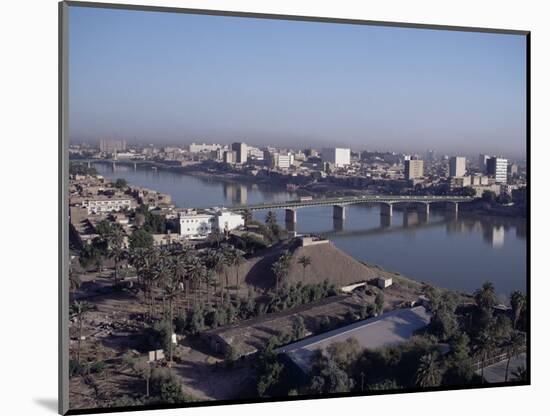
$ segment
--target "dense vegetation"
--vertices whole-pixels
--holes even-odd
[[[344,342],[334,343],[325,352],[316,352],[308,379],[297,382],[286,363],[273,353],[273,348],[286,342],[293,337],[288,334],[273,338],[261,355],[258,365],[259,370],[258,391],[260,395],[319,394],[410,388],[436,387],[442,385],[462,385],[483,383],[483,368],[490,363],[493,357],[503,356],[507,359],[506,380],[513,376],[521,380],[526,378],[525,370],[510,368],[510,360],[525,349],[526,309],[526,298],[521,292],[513,292],[510,297],[511,314],[496,310],[497,300],[492,283],[485,283],[474,295],[474,304],[459,304],[458,294],[426,286],[425,291],[430,301],[433,316],[429,326],[405,343],[374,350],[363,349],[353,337]],[[480,374],[476,375],[475,368],[481,368]]]

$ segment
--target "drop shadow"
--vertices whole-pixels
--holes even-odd
[[[57,414],[58,410],[58,400],[55,398],[36,398],[35,397],[34,402],[46,409],[56,414]]]

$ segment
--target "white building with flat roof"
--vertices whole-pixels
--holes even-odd
[[[418,306],[408,309],[397,309],[369,319],[358,321],[340,328],[300,340],[277,349],[276,353],[284,354],[305,374],[309,373],[312,365],[312,361],[317,351],[324,353],[330,345],[336,342],[343,342],[350,338],[355,338],[362,348],[376,349],[405,342],[414,335],[416,331],[428,325],[431,319],[431,313],[426,310],[424,306]]]
[[[466,172],[466,157],[454,156],[449,159],[449,176],[452,177],[461,177],[465,176]]]
[[[280,169],[289,169],[292,164],[293,164],[294,160],[293,155],[290,153],[282,154],[284,153],[274,153],[270,159],[271,163],[271,167],[273,168]]]
[[[508,163],[507,159],[496,157],[492,157],[487,160],[487,174],[494,177],[496,183],[507,183]]]
[[[241,164],[245,164],[247,161],[248,154],[247,145],[244,143],[240,142],[236,142],[231,145],[231,147],[232,151],[236,152],[236,159],[233,163]]]
[[[322,161],[325,163],[329,163],[337,167],[343,167],[351,164],[351,150],[348,148],[324,148],[322,151]]]
[[[126,198],[102,198],[86,199],[82,201],[82,207],[87,208],[88,215],[93,214],[105,213],[112,212],[116,212],[120,211],[124,209],[128,209],[132,208],[132,199]]]
[[[211,233],[215,222],[213,216],[210,214],[200,214],[196,212],[192,213],[181,213],[179,217],[179,230],[181,236],[190,239],[197,239],[204,238]]]
[[[189,210],[180,213],[179,218],[179,228],[180,236],[189,239],[200,239],[205,238],[214,231],[227,232],[238,228],[244,225],[244,219],[242,215],[225,209],[219,209],[217,210],[207,211],[199,213],[195,211]]]

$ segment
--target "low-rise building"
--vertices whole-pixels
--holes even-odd
[[[317,351],[324,352],[332,343],[341,342],[354,337],[362,348],[375,349],[404,342],[413,336],[415,332],[429,324],[432,315],[422,306],[417,306],[409,309],[398,309],[381,315],[377,317],[359,321],[346,326],[305,339],[282,347],[275,351],[279,354],[284,354],[297,370],[307,375],[310,371],[313,357]]]
[[[199,212],[192,210],[182,211],[179,216],[179,228],[180,236],[189,239],[200,239],[205,238],[214,231],[227,232],[238,228],[244,225],[244,219],[242,215],[231,211],[221,209],[209,211]]]
[[[132,209],[132,199],[128,198],[116,198],[102,197],[98,196],[98,197],[91,199],[84,199],[81,206],[87,209],[88,215],[93,214],[105,213],[110,212],[116,212],[120,211],[124,209]]]

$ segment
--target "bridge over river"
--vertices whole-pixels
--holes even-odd
[[[445,207],[449,211],[458,212],[458,207],[460,203],[468,203],[472,201],[473,197],[457,196],[411,196],[389,195],[359,195],[357,196],[350,196],[327,198],[304,198],[281,202],[274,202],[255,204],[246,204],[229,207],[230,210],[237,212],[285,209],[285,221],[291,223],[296,223],[297,219],[297,210],[313,207],[324,206],[333,206],[333,218],[339,220],[345,220],[346,205],[361,204],[377,204],[381,205],[381,216],[390,217],[393,215],[393,204],[404,204],[415,205],[420,213],[428,217],[431,204],[439,204]]]

